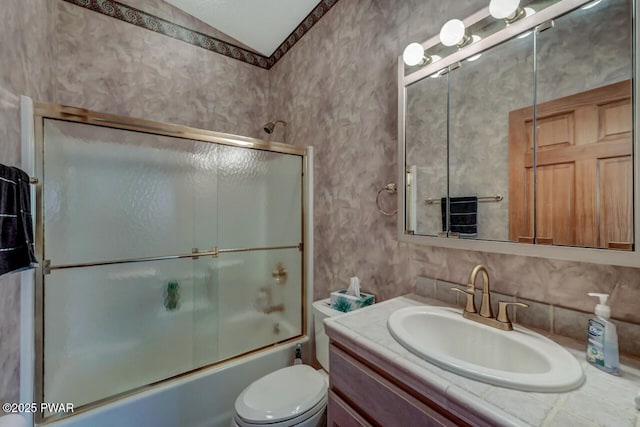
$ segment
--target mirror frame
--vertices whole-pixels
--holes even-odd
[[[640,267],[640,161],[638,136],[640,129],[637,101],[640,97],[640,86],[637,81],[640,64],[640,32],[638,28],[640,16],[637,6],[634,2],[632,37],[633,51],[632,71],[633,91],[633,165],[634,251],[566,246],[558,246],[499,241],[462,239],[410,234],[405,232],[406,212],[406,152],[405,147],[406,105],[406,90],[408,86],[444,68],[463,60],[550,20],[590,2],[592,0],[562,0],[526,19],[518,21],[489,36],[438,61],[405,75],[405,66],[401,54],[398,58],[398,212],[397,230],[399,242],[456,249],[564,260],[633,267]],[[488,6],[462,21],[467,27],[489,16]],[[422,44],[426,51],[439,43],[439,36],[435,35]]]

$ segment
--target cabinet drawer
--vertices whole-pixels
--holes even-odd
[[[331,389],[364,418],[373,424],[387,427],[424,426],[458,426],[459,424],[447,418],[443,413],[447,412],[443,409],[437,410],[429,406],[398,387],[376,372],[352,357],[334,345],[330,345],[330,377]]]
[[[370,427],[372,426],[344,401],[332,391],[329,391],[328,398],[328,420],[327,427]]]

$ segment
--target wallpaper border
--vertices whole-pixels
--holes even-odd
[[[148,30],[153,31],[210,51],[268,70],[276,64],[335,4],[339,0],[322,0],[305,18],[274,52],[270,57],[264,56],[208,35],[190,29],[114,0],[63,0],[69,3],[85,8]]]

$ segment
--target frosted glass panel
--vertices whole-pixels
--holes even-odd
[[[44,151],[44,177],[45,257],[55,265],[164,255],[191,252],[192,248],[210,249],[216,245],[216,164],[217,146],[209,143],[47,119],[44,125],[45,138]],[[195,211],[203,212],[193,224]]]
[[[302,156],[275,153],[234,147],[221,146],[218,183],[219,224],[225,224],[219,228],[219,247],[224,248],[236,248],[296,245],[302,241],[301,205],[302,207]]]
[[[297,249],[233,253],[221,254],[218,262],[219,274],[219,352],[221,358],[231,357],[261,347],[294,337],[302,333],[302,253]],[[287,279],[278,281],[272,277],[272,271],[280,264],[287,270]]]
[[[298,336],[302,334],[302,252],[296,247],[302,240],[302,174],[303,156],[275,153],[45,118],[43,172],[44,257],[51,260],[52,270],[43,276],[44,357],[43,402],[72,402],[79,407]],[[186,258],[57,269],[61,265],[190,254],[194,247],[204,252],[216,247],[223,251],[218,257]],[[286,271],[286,279],[272,274],[281,265]],[[291,249],[255,250],[274,246],[295,246]],[[254,250],[249,252],[223,252],[238,248]]]
[[[194,319],[205,320],[207,327],[214,335],[217,331],[216,312],[216,260],[201,258],[197,260],[186,259],[52,271],[47,277],[44,296],[45,308],[45,325],[44,336],[45,356],[44,400],[50,402],[73,402],[77,406],[104,398],[194,369],[205,350],[209,359],[215,359],[217,350],[215,336],[206,336],[199,327],[194,328]],[[178,294],[170,292],[172,283],[178,283]],[[208,339],[196,349],[193,342]]]
[[[193,353],[193,363],[192,370],[222,360],[219,352],[218,333],[220,296],[219,292],[218,259],[204,257],[194,262],[193,312],[193,339],[191,346]]]

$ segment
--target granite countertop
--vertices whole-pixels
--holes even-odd
[[[640,427],[640,411],[635,409],[633,399],[640,390],[640,364],[637,360],[621,357],[621,376],[615,376],[604,373],[586,362],[584,345],[572,339],[537,331],[565,347],[582,365],[586,378],[585,382],[578,390],[562,393],[548,393],[524,392],[491,385],[469,379],[442,369],[418,357],[397,342],[390,334],[387,328],[387,320],[392,313],[401,308],[419,305],[447,306],[444,302],[411,294],[403,297],[399,297],[325,321],[328,336],[337,341],[351,344],[352,350],[371,360],[384,365],[387,372],[416,390],[420,390],[432,400],[453,413],[472,413],[471,422],[480,425],[530,426],[585,426]]]

